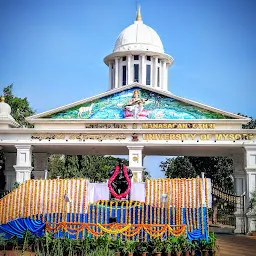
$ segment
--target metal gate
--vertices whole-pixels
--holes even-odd
[[[226,191],[217,187],[212,187],[212,195],[213,203],[212,208],[209,214],[211,219],[212,224],[226,226],[234,228],[236,227],[236,221],[235,212],[240,214],[244,217],[245,209],[245,196],[238,196],[234,194],[233,195],[230,191]],[[245,224],[243,220],[243,222],[242,229],[243,227],[242,233],[245,233]]]

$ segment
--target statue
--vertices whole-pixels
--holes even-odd
[[[147,114],[148,114],[146,110],[144,110],[144,106],[142,105],[149,99],[144,99],[140,97],[140,92],[139,90],[135,90],[134,89],[132,98],[131,98],[126,106],[125,105],[124,114],[125,118],[145,119],[147,118]]]
[[[130,199],[131,179],[133,175],[131,170],[127,168],[124,164],[122,159],[119,159],[118,165],[113,168],[110,173],[110,178],[108,184],[108,185],[110,192],[110,199],[118,199],[120,200],[127,197],[128,194],[128,200]]]

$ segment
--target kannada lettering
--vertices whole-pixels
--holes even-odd
[[[124,140],[126,139],[126,135],[124,134],[95,134],[79,133],[65,134],[61,134],[55,133],[57,134],[33,134],[31,137],[32,140],[40,140],[38,141],[45,140],[89,140],[96,140],[100,141],[107,140]]]
[[[129,128],[127,126],[127,124],[89,124],[85,125],[85,128],[88,129],[125,129]]]

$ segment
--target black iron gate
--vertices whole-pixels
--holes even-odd
[[[236,218],[235,213],[240,214],[238,215],[244,216],[245,210],[244,203],[245,205],[245,196],[238,196],[234,194],[233,195],[230,191],[226,191],[217,187],[212,187],[212,197],[213,203],[212,208],[210,212],[210,217],[212,224],[226,226],[234,228],[236,227]],[[245,233],[245,227],[244,218],[242,218],[243,223],[242,224],[242,233]]]

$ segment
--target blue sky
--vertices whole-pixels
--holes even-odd
[[[0,91],[9,84],[14,83],[14,94],[20,97],[27,97],[31,105],[38,113],[104,92],[108,89],[108,69],[103,62],[103,58],[112,52],[115,40],[120,32],[134,21],[137,1],[133,0],[96,0],[92,1],[76,0],[36,0],[0,0]],[[177,95],[234,113],[243,113],[256,118],[255,98],[256,92],[255,82],[256,78],[256,0],[217,0],[213,1],[197,0],[140,0],[143,22],[156,30],[161,38],[166,52],[174,57],[175,61],[169,72],[169,90]],[[154,177],[160,176],[158,166],[160,158],[146,158],[146,165]]]

